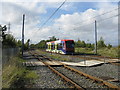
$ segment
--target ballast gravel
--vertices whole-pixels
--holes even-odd
[[[40,66],[38,67],[34,67],[35,72],[39,75],[39,78],[35,80],[35,83],[31,85],[30,83],[30,86],[32,88],[69,88],[69,86],[62,81],[64,80],[61,80],[61,78],[55,74],[48,68],[44,66]],[[119,79],[120,70],[119,69],[118,71],[119,67],[114,65],[108,64],[103,64],[99,66],[89,67],[80,67],[70,66],[76,69],[91,75],[97,77],[101,78],[102,77],[110,77],[115,79]],[[75,74],[68,71],[64,71],[65,72],[64,74],[68,75],[68,76],[73,78],[76,81],[82,85],[83,85],[84,88],[104,88],[104,86],[97,85],[93,82],[89,80],[86,81],[84,77],[77,78],[80,76],[74,75]],[[70,58],[70,61],[76,61],[74,62],[82,61],[77,59],[79,58],[74,58],[74,59],[68,56],[66,56]],[[119,86],[120,84],[119,83],[111,82],[110,83],[111,83]],[[62,73],[63,71],[62,69],[59,69],[59,67],[55,67],[58,68]],[[32,59],[30,60],[34,61],[34,59]],[[29,61],[30,59],[28,59],[28,60]],[[65,55],[64,57],[66,57]],[[30,57],[26,57],[28,58]],[[37,60],[36,58],[35,60]]]
[[[25,88],[29,88],[40,89],[46,89],[44,88],[49,89],[59,89],[63,88],[61,89],[69,88],[68,84],[65,84],[65,83],[61,78],[51,71],[48,67],[44,66],[39,66],[35,67],[29,67],[27,68],[32,70],[30,71],[34,71],[39,77],[39,78],[32,81],[31,79],[25,86]],[[30,53],[27,52],[25,53],[24,54],[24,59],[26,59],[26,61],[37,61],[37,59],[36,59],[32,56],[28,54]]]
[[[100,78],[104,80],[108,78],[108,80],[113,79],[120,80],[120,76],[119,75],[120,73],[119,66],[114,65],[110,64],[102,64],[102,65],[90,67],[80,67],[70,66],[78,70],[88,74],[92,76]],[[120,82],[110,82],[110,83],[120,86]]]
[[[93,82],[93,80],[87,79],[87,78],[76,73],[62,67],[55,67],[55,69],[56,69],[62,73],[66,76],[71,79],[82,87],[86,89],[95,88],[99,88],[97,89],[102,88],[107,88],[107,87],[100,85],[97,83]]]
[[[35,80],[35,84],[31,87],[36,88],[68,88],[68,86],[64,84],[64,83],[60,78],[60,77],[53,73],[49,68],[45,66],[40,66],[42,67],[37,67],[35,71],[39,76],[39,78]]]

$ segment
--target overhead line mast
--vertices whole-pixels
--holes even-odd
[[[97,54],[97,23],[95,19],[95,54]]]
[[[23,18],[22,29],[22,55],[23,57],[24,45],[24,26],[25,14],[23,14]]]

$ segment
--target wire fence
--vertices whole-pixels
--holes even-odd
[[[11,57],[18,55],[19,51],[20,51],[19,48],[3,48],[2,51],[2,62],[3,68],[5,64],[9,61]]]

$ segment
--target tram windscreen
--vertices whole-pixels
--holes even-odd
[[[74,41],[66,41],[66,47],[69,48],[74,48]]]

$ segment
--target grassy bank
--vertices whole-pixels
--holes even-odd
[[[102,56],[106,56],[116,58],[118,57],[118,48],[113,48],[115,47],[108,49],[109,48],[104,48],[98,49],[98,54]]]
[[[22,66],[22,62],[25,62],[25,60],[24,60],[19,57],[12,57],[6,65],[4,66],[2,76],[2,88],[24,88],[24,86],[29,80],[38,78],[37,74],[36,73],[32,71],[27,69],[27,68]]]
[[[107,47],[103,48],[98,49],[97,53],[98,51],[98,55],[110,57],[114,57],[114,58],[118,57],[118,48],[117,47],[113,47],[109,49]],[[75,48],[75,52],[77,53],[84,54],[94,54],[94,50],[93,50],[90,48]]]
[[[45,55],[53,59],[58,60],[66,61],[70,61],[70,57],[68,56],[64,56],[60,54],[57,54],[57,55],[54,53],[52,53],[46,52],[40,49],[35,50],[41,54]]]

